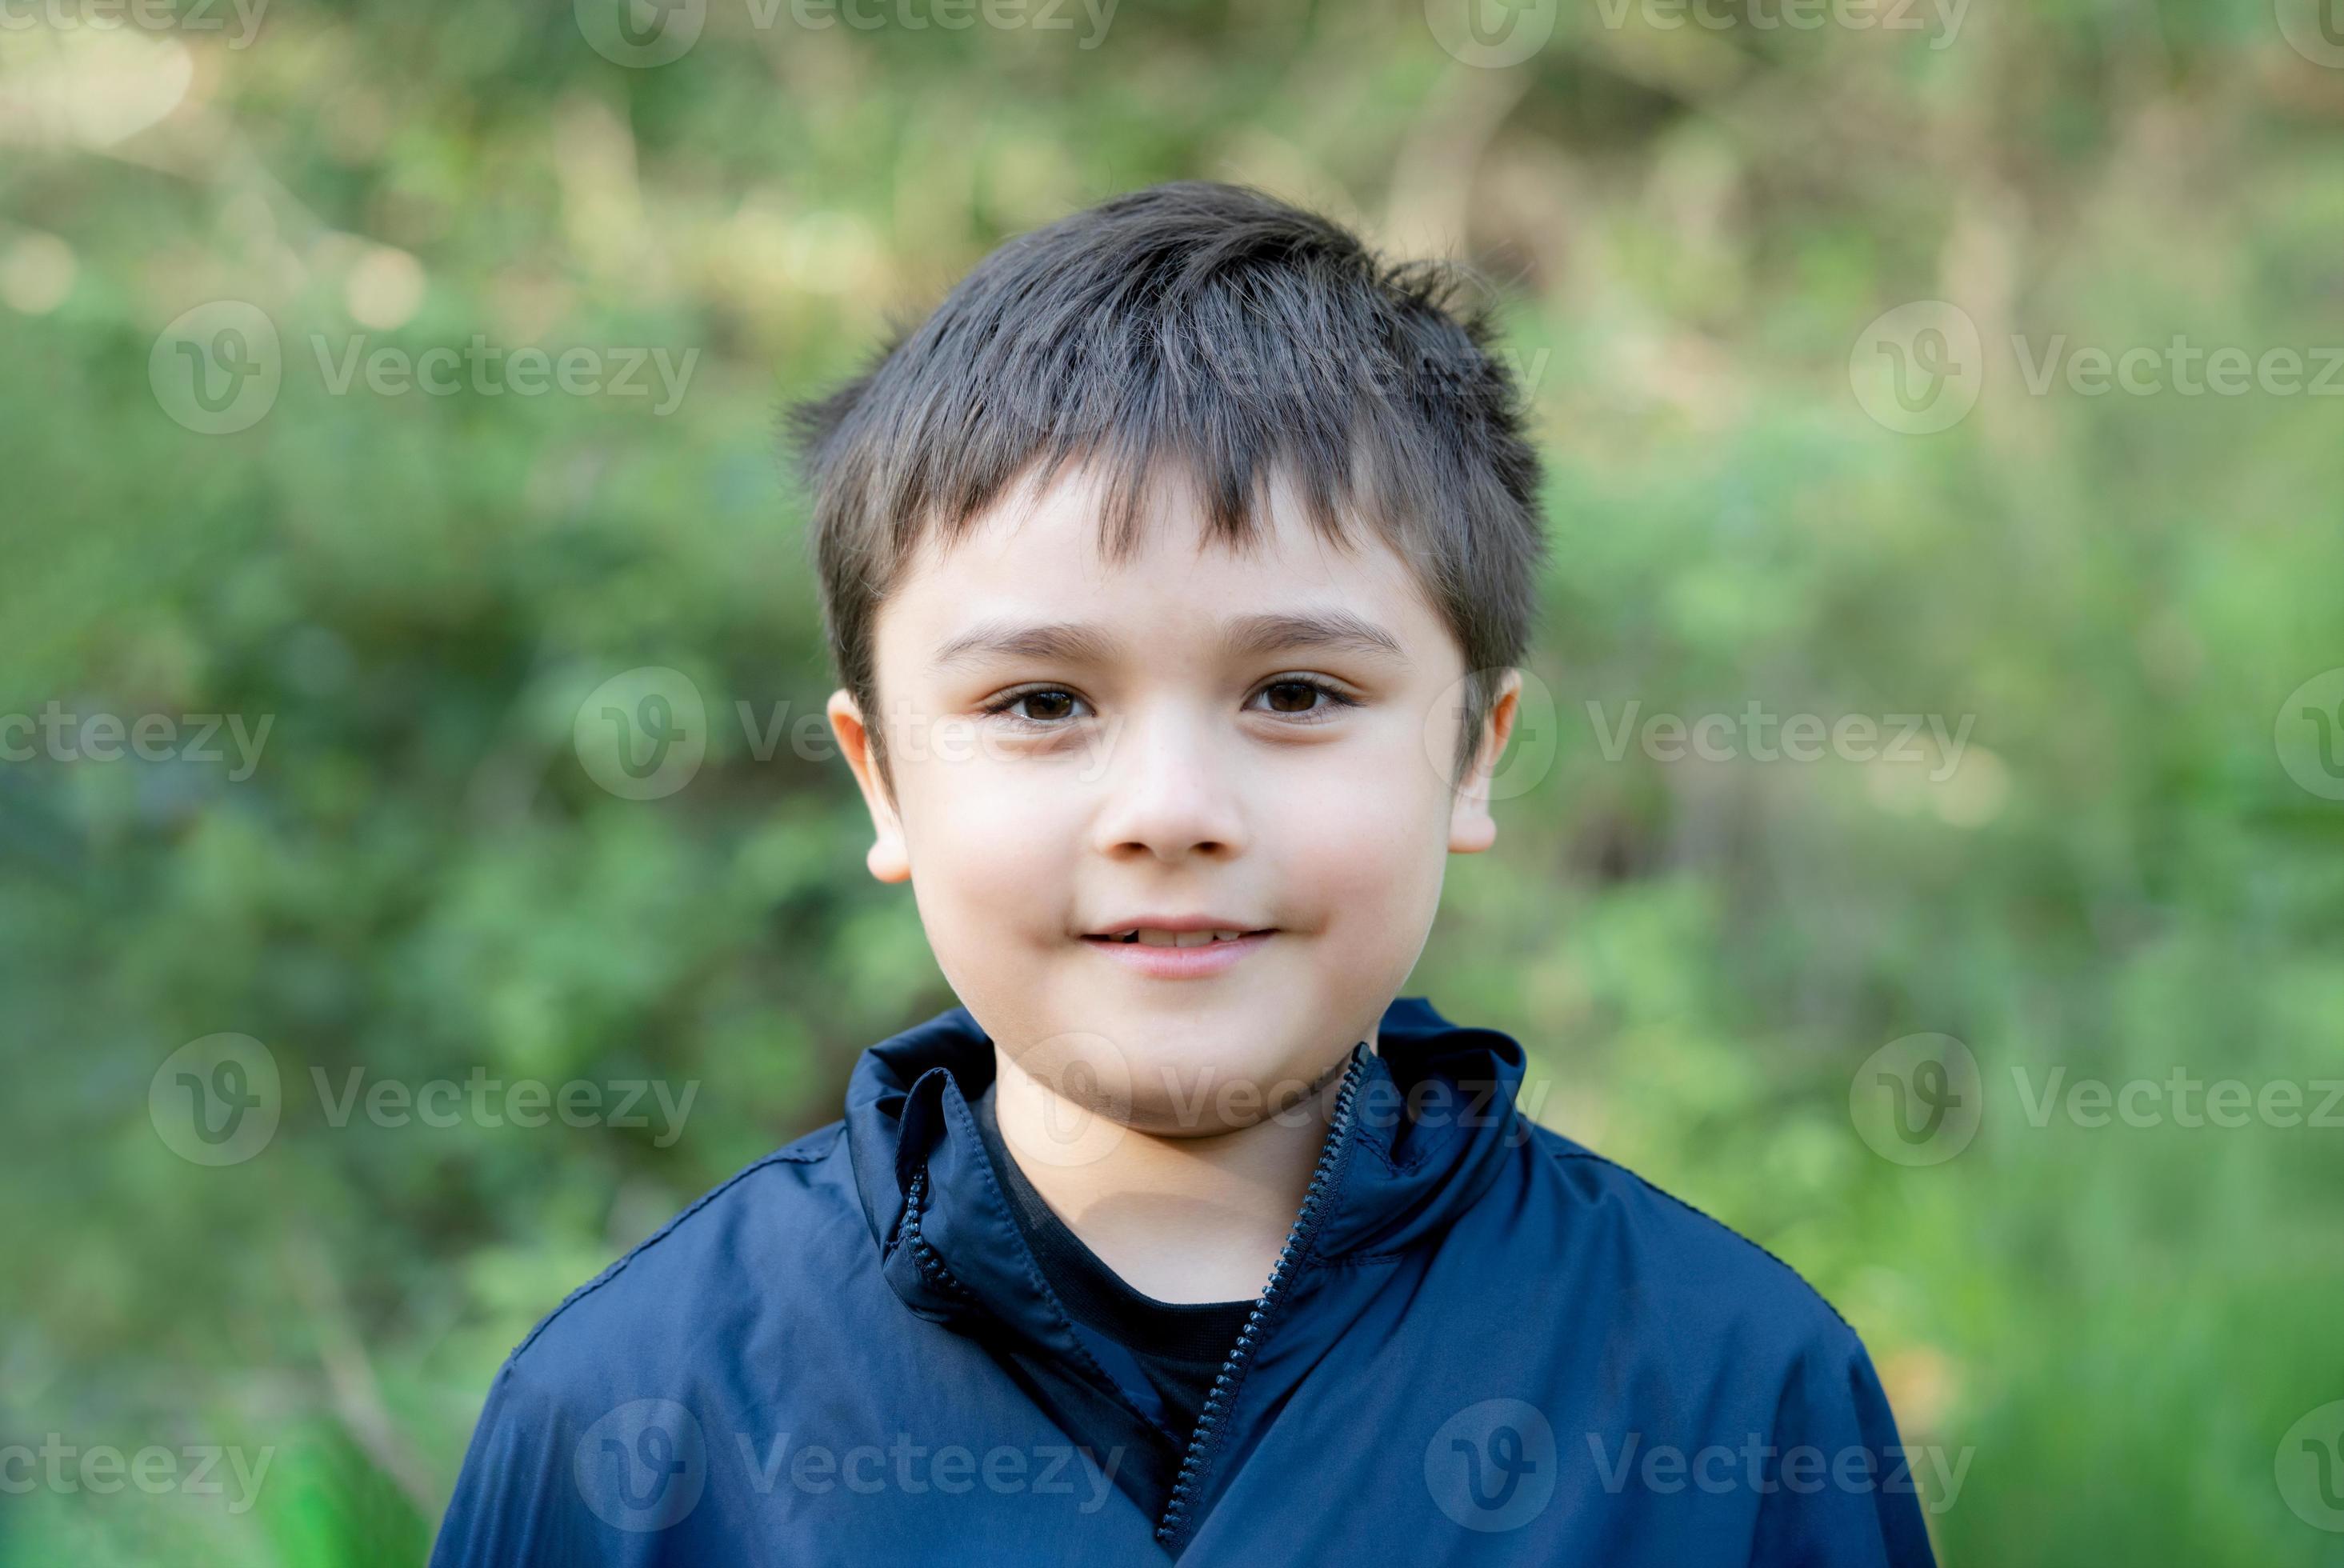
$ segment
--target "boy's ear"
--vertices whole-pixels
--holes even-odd
[[[1509,669],[1500,680],[1484,723],[1481,739],[1452,796],[1449,846],[1450,853],[1477,853],[1489,849],[1494,842],[1496,831],[1488,796],[1494,768],[1505,750],[1518,713],[1521,678],[1519,670]]]
[[[874,842],[866,855],[866,864],[873,876],[883,882],[901,882],[910,877],[908,853],[900,820],[874,766],[869,730],[853,696],[844,688],[834,692],[825,707],[831,727],[863,795],[874,825]]]

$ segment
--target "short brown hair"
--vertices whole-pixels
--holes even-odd
[[[1254,509],[1276,470],[1291,474],[1314,528],[1333,544],[1346,544],[1343,511],[1362,511],[1418,573],[1462,650],[1468,675],[1453,779],[1470,764],[1502,671],[1519,663],[1528,642],[1545,541],[1538,508],[1540,461],[1525,437],[1521,392],[1492,350],[1488,309],[1459,308],[1470,277],[1441,262],[1382,263],[1343,227],[1247,187],[1183,181],[1128,193],[1004,243],[970,271],[923,322],[896,337],[866,372],[830,395],[793,407],[786,425],[812,503],[811,536],[827,635],[841,682],[867,716],[878,713],[873,635],[878,608],[930,527],[949,544],[1031,467],[1042,485],[1071,460],[1102,464],[1106,486],[1102,543],[1112,560],[1136,546],[1147,486],[1167,460],[1184,467],[1204,501],[1213,538],[1242,544],[1258,529]],[[888,776],[875,722],[871,741],[883,784]]]

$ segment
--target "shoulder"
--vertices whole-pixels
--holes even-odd
[[[720,1432],[743,1428],[743,1415],[800,1362],[791,1336],[819,1291],[835,1292],[874,1249],[844,1170],[843,1129],[834,1123],[737,1171],[558,1305],[506,1359],[490,1389],[432,1558],[434,1564],[614,1562],[609,1525],[638,1543],[679,1515],[662,1514],[599,1467],[603,1453],[652,1444],[690,1464]],[[688,1512],[701,1488],[694,1482],[672,1494]]]
[[[1763,1247],[1635,1172],[1548,1128],[1532,1125],[1529,1143],[1532,1164],[1563,1205],[1557,1241],[1580,1266],[1594,1265],[1616,1279],[1622,1294],[1666,1332],[1682,1339],[1729,1343],[1739,1352],[1769,1351],[1778,1360],[1861,1358],[1862,1344],[1844,1316],[1789,1265]]]
[[[571,1291],[512,1351],[499,1380],[546,1386],[576,1384],[655,1386],[690,1381],[694,1371],[686,1360],[701,1337],[681,1332],[686,1320],[726,1321],[736,1338],[752,1330],[756,1320],[787,1312],[812,1290],[834,1288],[870,1250],[868,1234],[847,1173],[843,1123],[834,1122],[753,1162],[706,1192],[600,1274]]]

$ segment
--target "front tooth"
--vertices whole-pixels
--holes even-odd
[[[1193,947],[1209,945],[1213,939],[1213,933],[1209,930],[1183,931],[1176,934],[1176,945],[1182,947]]]
[[[1215,930],[1212,935],[1217,941],[1232,941],[1238,939],[1242,934],[1239,930]]]
[[[1173,933],[1165,930],[1151,928],[1142,928],[1137,934],[1137,941],[1144,945],[1162,946],[1172,946],[1177,945]]]

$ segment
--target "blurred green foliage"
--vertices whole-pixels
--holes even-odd
[[[628,69],[587,46],[580,8],[281,1],[256,32],[12,25],[0,51],[0,712],[269,717],[259,763],[33,758],[0,764],[6,1270],[0,1277],[0,1442],[269,1450],[257,1500],[40,1488],[0,1501],[0,1560],[350,1564],[418,1560],[497,1361],[569,1290],[732,1168],[832,1116],[858,1049],[950,1004],[906,893],[864,875],[864,821],[844,767],[743,731],[817,713],[829,688],[797,502],[774,461],[778,410],[843,376],[1000,238],[1116,191],[1174,177],[1247,180],[1349,219],[1392,251],[1466,258],[1488,278],[1533,395],[1556,547],[1535,673],[1554,700],[1536,786],[1500,807],[1501,854],[1460,861],[1413,992],[1527,1042],[1541,1116],[1739,1228],[1802,1269],[1867,1336],[1910,1441],[1975,1451],[1962,1492],[1930,1519],[1948,1564],[2344,1563],[2273,1484],[2279,1434],[2344,1386],[2344,1129],[2030,1125],[2015,1077],[2344,1077],[2344,805],[2297,785],[2273,745],[2283,700],[2344,658],[2344,404],[2313,395],[2031,392],[2012,347],[2344,346],[2344,76],[2287,41],[2288,4],[1975,5],[1956,34],[1848,28],[1676,25],[1641,5],[1568,6],[1526,62],[1479,70],[1443,52],[1425,5],[1122,4],[1108,32],[806,25],[721,0],[682,59]],[[361,1078],[698,1082],[686,1129],[334,1123],[313,1074],[339,1087]],[[1960,767],[1605,756],[1629,702],[1642,713],[1971,717]],[[333,390],[347,349],[464,347],[695,352],[682,398]],[[1851,346],[1882,311],[1920,298],[1959,305],[1987,350],[1978,406],[1942,434],[1903,435],[1865,416],[1849,380]],[[1886,1041],[1925,1030],[1967,1043],[1987,1091],[1975,1145],[1936,1167],[1879,1158],[1851,1129],[1850,1077]],[[214,1168],[180,1158],[147,1115],[149,1080],[176,1048],[223,1030],[263,1040],[284,1075],[282,1125],[258,1157]],[[597,787],[572,739],[585,693],[639,665],[683,671],[709,701],[709,756],[685,789],[641,802]],[[169,416],[148,372],[167,322],[222,298],[257,305],[280,334],[283,387],[250,429],[206,436]]]

